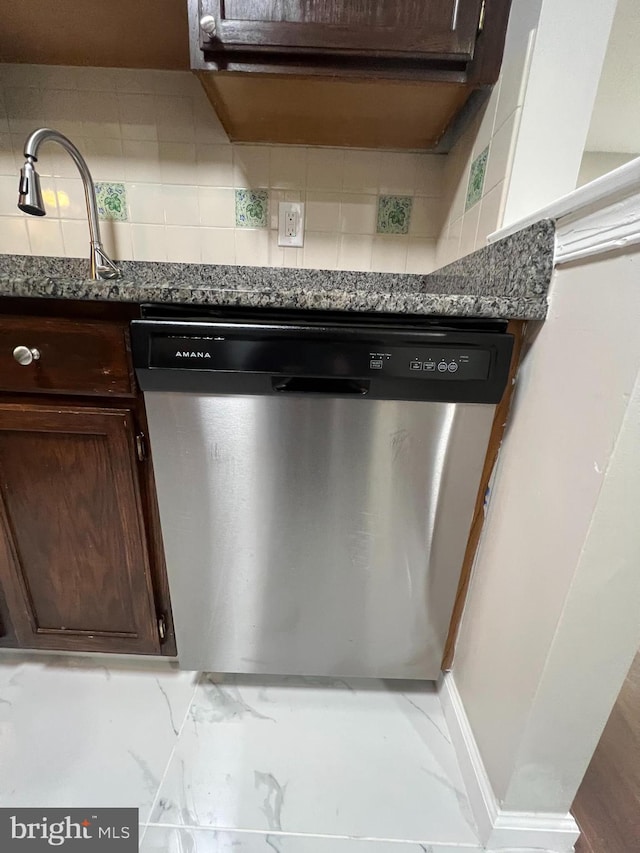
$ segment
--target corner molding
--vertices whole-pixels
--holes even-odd
[[[555,264],[558,265],[632,247],[640,244],[640,191],[635,194],[594,211],[580,215],[567,216],[558,223],[556,235]]]
[[[573,853],[575,842],[579,836],[579,829],[571,814],[510,811],[501,809],[494,793],[468,719],[452,672],[445,672],[439,682],[439,696],[458,759],[481,841],[487,851],[500,851],[514,853],[519,851],[542,850],[552,853]]]
[[[630,162],[571,192],[527,216],[499,229],[488,236],[488,242],[492,243],[518,231],[525,227],[542,219],[551,219],[557,222],[559,227],[564,227],[564,220],[590,217],[589,215],[616,205],[619,201],[639,196],[640,192],[640,156]]]

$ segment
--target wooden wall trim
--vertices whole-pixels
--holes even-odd
[[[513,320],[508,323],[507,332],[514,336],[514,345],[506,389],[500,402],[496,408],[475,505],[474,512],[460,576],[441,667],[443,671],[451,669],[453,663],[456,643],[471,578],[473,564],[484,522],[484,503],[486,491],[498,456],[505,430],[515,385],[515,380],[520,361],[526,321]]]

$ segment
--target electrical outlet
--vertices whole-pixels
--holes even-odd
[[[278,246],[302,247],[304,243],[304,204],[299,202],[280,202],[278,213]]]

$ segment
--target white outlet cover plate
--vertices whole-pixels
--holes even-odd
[[[278,245],[288,247],[302,247],[304,244],[304,203],[298,202],[280,202],[278,210]]]

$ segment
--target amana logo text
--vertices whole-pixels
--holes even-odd
[[[187,358],[191,358],[210,359],[211,357],[210,353],[206,352],[184,351],[176,351],[176,357]]]

